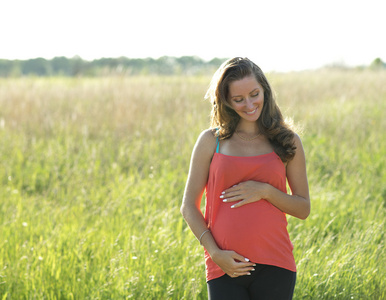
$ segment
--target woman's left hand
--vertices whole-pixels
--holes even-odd
[[[231,208],[236,208],[244,205],[250,203],[258,201],[265,198],[268,192],[269,184],[255,181],[246,181],[238,184],[230,188],[225,190],[220,197],[225,203],[240,201],[231,206]]]

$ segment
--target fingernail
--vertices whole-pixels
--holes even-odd
[[[222,194],[225,194],[225,191],[223,191]]]
[[[223,202],[227,202],[227,199],[224,199]]]
[[[253,264],[253,266],[256,266],[256,264]]]
[[[255,269],[250,270],[253,271],[255,271]]]
[[[231,208],[235,208],[235,205],[232,205]]]
[[[247,258],[245,258],[245,261],[249,262],[249,259]]]
[[[224,195],[221,195],[220,197],[221,199],[224,198]]]
[[[249,275],[251,275],[251,273],[246,274]]]

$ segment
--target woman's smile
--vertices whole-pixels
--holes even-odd
[[[256,107],[253,111],[247,112],[246,113],[246,114],[251,115],[253,115],[257,110],[257,109]]]

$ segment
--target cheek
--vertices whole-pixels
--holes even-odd
[[[243,106],[239,104],[235,103],[234,104],[233,102],[232,107],[235,111],[242,109]]]

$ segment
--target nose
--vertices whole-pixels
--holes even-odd
[[[247,100],[246,103],[247,108],[250,109],[254,109],[255,105],[254,100],[251,98],[249,97],[245,100]]]

